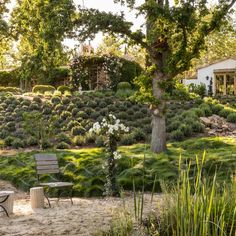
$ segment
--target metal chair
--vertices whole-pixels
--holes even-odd
[[[69,193],[68,196],[70,200],[72,205],[73,205],[72,194],[73,196],[73,183],[67,182],[62,182],[58,181],[60,172],[57,158],[55,154],[36,154],[35,157],[36,165],[36,169],[39,186],[42,186],[44,189],[44,194],[46,199],[47,199],[49,207],[51,207],[51,205],[48,194],[49,193],[51,189],[57,189],[58,191],[58,199],[57,201],[58,203],[61,197],[64,192]],[[55,179],[55,182],[47,182],[49,183],[40,182],[40,176],[44,174],[54,174],[59,176]]]

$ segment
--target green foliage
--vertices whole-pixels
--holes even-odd
[[[168,144],[168,151],[158,155],[153,154],[149,149],[150,147],[145,144],[136,144],[131,146],[121,147],[117,150],[122,154],[122,158],[117,161],[117,172],[119,184],[126,190],[133,190],[132,178],[135,176],[135,182],[137,185],[137,189],[141,189],[142,185],[142,172],[143,154],[145,151],[146,159],[146,166],[147,172],[145,175],[145,191],[152,191],[155,175],[157,175],[156,191],[161,191],[159,180],[162,182],[164,180],[171,183],[177,187],[179,156],[181,154],[183,159],[182,163],[184,167],[191,160],[193,164],[189,165],[191,168],[191,176],[195,177],[195,167],[194,163],[196,155],[201,156],[204,149],[207,149],[206,162],[204,166],[204,171],[211,180],[217,169],[219,183],[231,183],[231,173],[235,172],[236,162],[234,154],[236,151],[236,143],[234,138],[229,138],[225,137],[219,138],[208,138],[199,138],[189,139],[183,142],[172,142]],[[102,195],[105,176],[104,171],[102,167],[105,160],[105,156],[104,149],[92,148],[86,148],[84,149],[62,151],[49,151],[58,155],[59,163],[62,168],[62,180],[67,181],[75,182],[74,196],[83,196]],[[0,157],[0,178],[11,181],[14,185],[24,190],[28,190],[37,183],[34,162],[34,152],[27,153],[23,152],[14,156],[10,156],[6,158]],[[134,165],[130,164],[133,157]],[[94,187],[98,191],[93,191]],[[63,147],[68,147],[68,144]]]
[[[121,82],[117,84],[117,90],[131,90],[132,88],[131,84],[128,82]]]
[[[225,235],[234,236],[236,231],[235,222],[236,214],[235,183],[231,183],[227,185],[220,186],[217,180],[218,176],[218,171],[211,178],[204,172],[206,164],[205,157],[200,158],[197,156],[195,160],[191,160],[187,168],[183,168],[180,164],[179,169],[179,175],[176,187],[169,186],[169,184],[165,185],[167,197],[164,202],[161,211],[160,209],[161,215],[159,216],[162,220],[158,221],[156,215],[150,216],[147,229],[149,235],[157,235],[157,233],[164,236],[171,235],[187,235],[191,236],[198,235],[206,236],[209,235]],[[193,171],[190,165],[194,165]],[[195,173],[192,177],[192,171]]]
[[[100,57],[96,56],[81,56],[74,59],[71,65],[72,75],[72,85],[74,89],[78,89],[80,84],[84,90],[95,89],[96,84],[90,84],[90,80],[91,76],[94,72],[94,67],[96,67],[105,70],[109,77],[108,81],[104,81],[103,83],[98,86],[105,88],[103,89],[110,88],[116,90],[118,83],[122,82],[126,82],[133,83],[134,78],[140,74],[142,69],[137,63],[128,61],[122,58],[111,56],[105,55]]]
[[[230,113],[227,117],[227,121],[232,123],[236,123],[236,112],[234,113]]]
[[[190,84],[189,87],[189,91],[198,95],[203,98],[206,94],[206,85],[202,83],[200,85]]]
[[[20,89],[16,87],[4,87],[0,86],[0,93],[3,92],[7,92],[5,93],[9,92],[15,94],[20,94],[22,92],[21,89]]]
[[[19,75],[23,83],[25,88],[29,87],[30,85],[29,81],[33,78],[37,79],[37,83],[45,83],[54,82],[57,78],[57,74],[60,74],[61,69],[57,69],[60,65],[66,61],[62,43],[66,35],[72,28],[72,19],[75,12],[75,7],[72,0],[70,0],[49,2],[45,0],[24,0],[20,1],[18,0],[11,15],[12,32],[14,36],[19,38],[19,54],[21,61],[19,71],[20,71]]]
[[[44,94],[45,92],[49,92],[53,93],[56,89],[56,88],[50,85],[37,85],[33,87],[32,91],[33,93],[37,93]]]
[[[68,86],[62,85],[60,86],[56,89],[62,93],[62,94],[66,92],[64,91],[70,91],[70,88]]]

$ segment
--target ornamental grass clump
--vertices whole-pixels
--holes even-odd
[[[103,119],[100,123],[98,122],[94,123],[92,128],[90,129],[90,133],[95,133],[95,134],[104,136],[105,140],[104,144],[105,144],[107,156],[107,162],[105,166],[106,172],[106,179],[105,190],[104,194],[107,196],[115,196],[119,195],[119,190],[117,185],[116,176],[116,159],[118,159],[121,157],[117,150],[118,145],[118,141],[120,141],[122,135],[129,132],[129,128],[122,124],[119,119],[117,119],[114,115],[110,114],[105,118],[103,118]]]
[[[204,169],[205,157],[204,154],[201,160],[198,156],[194,162],[190,161],[184,165],[184,168],[179,168],[179,177],[176,186],[172,191],[168,190],[166,196],[160,216],[151,222],[148,235],[175,236],[236,236],[236,190],[235,179],[232,178],[232,183],[228,184],[219,184],[217,180],[217,171],[213,177],[207,177]],[[197,165],[193,175],[191,168],[192,165]]]

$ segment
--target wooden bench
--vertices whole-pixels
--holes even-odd
[[[60,171],[57,158],[55,154],[36,154],[35,157],[36,165],[36,169],[39,186],[45,187],[44,188],[44,194],[48,202],[50,208],[51,206],[48,194],[49,193],[51,189],[57,189],[58,194],[58,198],[57,201],[58,203],[61,197],[64,192],[68,193],[68,196],[71,202],[72,205],[73,203],[72,197],[73,193],[73,183],[67,182],[61,182],[59,181],[59,177]],[[57,176],[57,177],[54,182],[50,182],[44,183],[45,182],[40,182],[40,176],[44,175],[45,174],[53,174]]]
[[[9,215],[7,211],[7,210],[3,204],[4,203],[7,201],[10,195],[11,194],[5,193],[0,193],[0,208],[1,208],[4,213],[5,211],[5,213],[9,218]]]

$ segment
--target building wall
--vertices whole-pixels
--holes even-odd
[[[184,84],[187,85],[191,84],[192,83],[198,85],[202,83],[204,83],[206,86],[207,90],[210,83],[210,79],[212,78],[213,84],[213,88],[215,87],[214,74],[214,70],[221,69],[229,69],[236,68],[236,60],[234,59],[226,59],[226,60],[201,68],[200,67],[197,71],[197,79],[184,80]],[[209,79],[207,80],[206,76],[207,77],[208,75]]]

